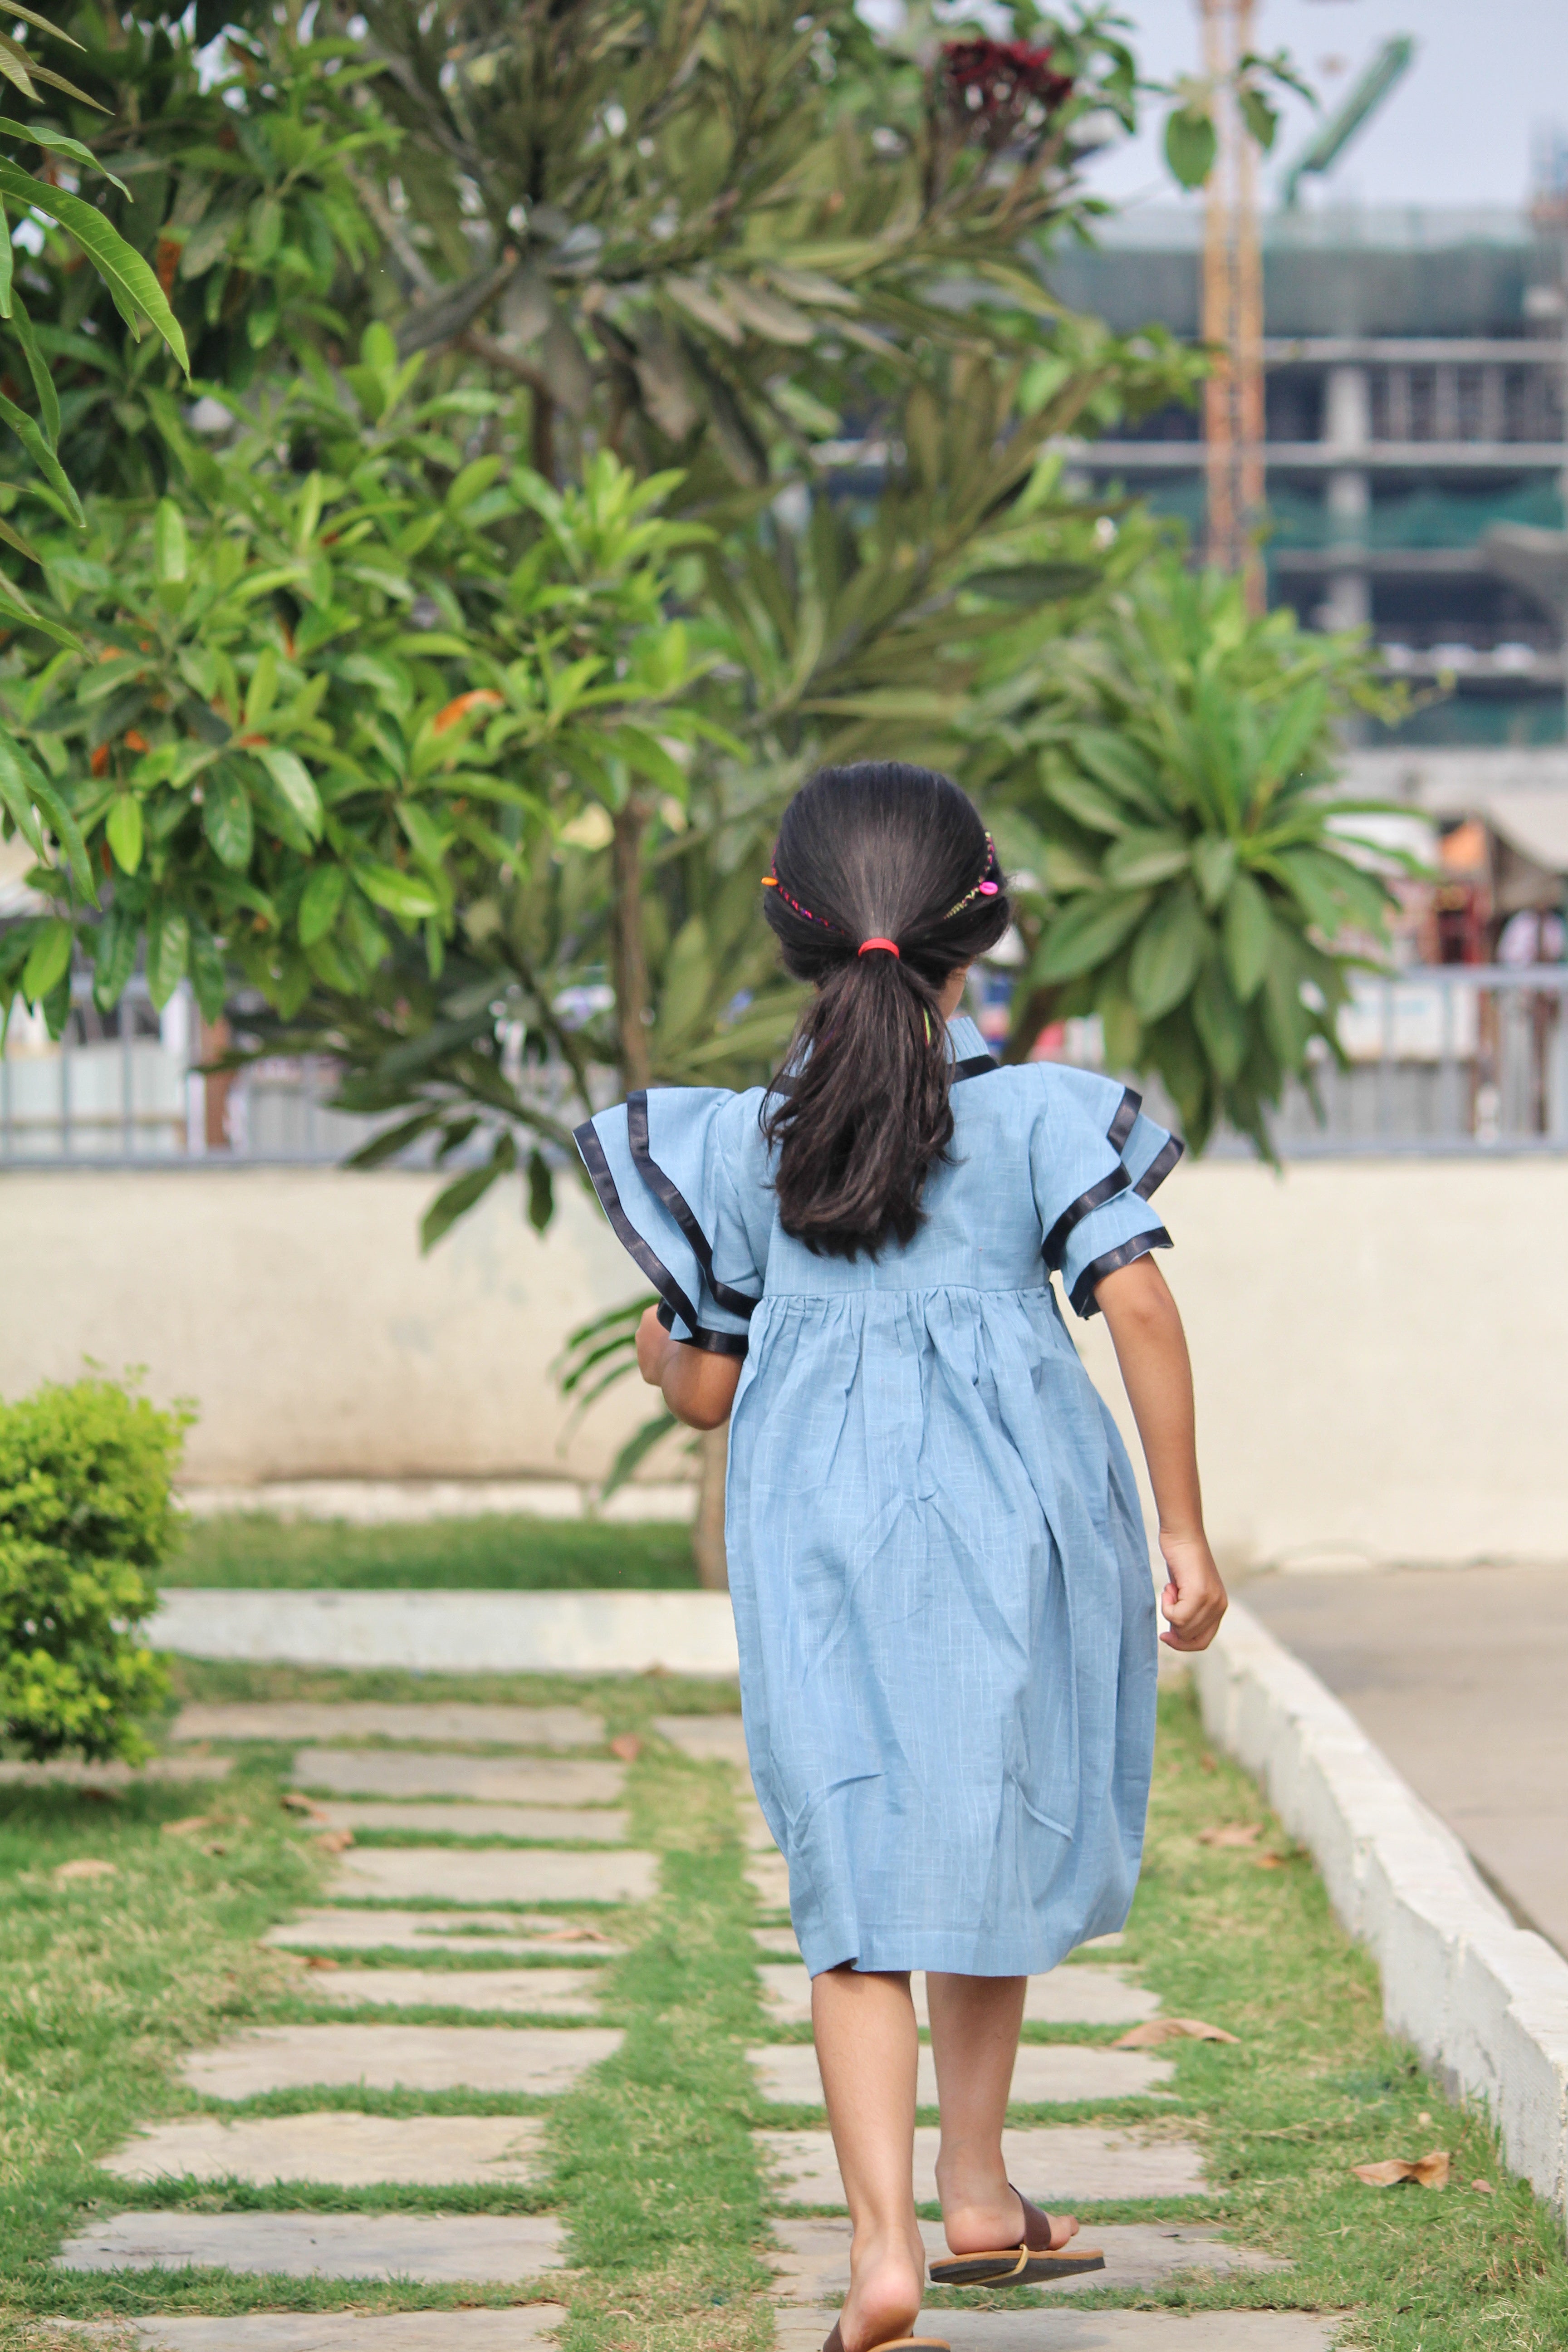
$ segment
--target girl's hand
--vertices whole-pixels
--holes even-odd
[[[656,1388],[661,1388],[666,1368],[676,1343],[658,1319],[658,1307],[651,1305],[640,1318],[636,1337],[636,1349],[638,1369],[644,1382]]]
[[[1182,1652],[1204,1651],[1211,1643],[1228,1605],[1226,1592],[1204,1534],[1189,1537],[1170,1535],[1162,1530],[1159,1542],[1170,1576],[1159,1601],[1169,1628],[1159,1637],[1166,1645]]]

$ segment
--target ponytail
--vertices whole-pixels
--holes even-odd
[[[848,1257],[911,1241],[919,1226],[923,1183],[952,1139],[950,1052],[939,1000],[949,975],[997,942],[1011,918],[994,850],[973,804],[947,777],[900,763],[866,763],[818,772],[785,810],[764,905],[788,971],[816,988],[787,1058],[790,1076],[769,1092],[763,1129],[776,1151],[775,1187],[783,1227],[815,1251]]]

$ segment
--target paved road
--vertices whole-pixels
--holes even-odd
[[[1568,1956],[1568,1569],[1480,1569],[1274,1575],[1247,1580],[1242,1592],[1248,1607],[1333,1690],[1424,1799],[1450,1823],[1521,1923],[1536,1927]]]

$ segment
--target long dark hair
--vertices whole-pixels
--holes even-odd
[[[784,1228],[816,1251],[849,1257],[914,1238],[924,1181],[952,1138],[949,1047],[938,1000],[948,975],[997,942],[1011,917],[991,840],[969,799],[943,774],[891,761],[819,770],[793,798],[784,814],[763,903],[788,971],[816,988],[788,1056],[789,1084],[769,1097],[763,1126],[776,1151],[775,1191]]]

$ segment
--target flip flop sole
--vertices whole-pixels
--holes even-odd
[[[1087,2249],[1079,2252],[1029,2252],[1026,2263],[1020,2263],[1018,2248],[933,2262],[928,2266],[931,2283],[945,2286],[1005,2286],[1038,2284],[1102,2270],[1106,2267],[1103,2252]]]

